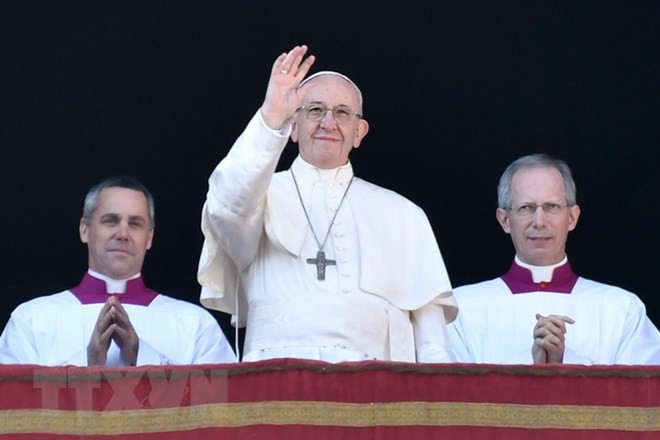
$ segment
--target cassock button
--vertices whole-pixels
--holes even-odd
[[[547,285],[545,282],[541,282],[539,285],[540,290],[542,290],[546,289]]]

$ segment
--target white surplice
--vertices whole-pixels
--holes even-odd
[[[34,364],[48,366],[87,366],[87,353],[86,349],[103,303],[82,304],[70,290],[55,294],[36,298],[19,305],[13,312],[0,338],[0,364]],[[147,305],[122,304],[139,338],[137,365],[175,365],[236,362],[236,356],[215,319],[208,311],[199,306],[159,294]],[[112,340],[108,354],[107,367],[122,366],[120,350]]]
[[[448,327],[452,345],[458,361],[495,364],[532,364],[533,331],[537,313],[547,316],[551,314],[568,316],[574,320],[575,324],[566,324],[564,364],[603,365],[656,365],[660,364],[660,333],[647,316],[645,306],[637,296],[621,288],[578,277],[571,291],[567,293],[558,293],[547,289],[514,294],[502,278],[497,278],[475,284],[457,287],[454,291],[460,310],[457,319]],[[545,268],[529,268],[538,272]],[[549,276],[546,281],[551,281],[552,269]]]

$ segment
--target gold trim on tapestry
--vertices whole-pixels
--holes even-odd
[[[466,403],[402,402],[392,403],[350,403],[291,401],[270,401],[253,403],[211,404],[177,408],[109,411],[23,410],[7,410],[2,412],[3,421],[0,425],[0,434],[13,433],[40,433],[82,435],[114,435],[182,431],[209,428],[233,428],[264,424],[355,427],[396,426],[450,426],[543,429],[646,431],[660,431],[660,408],[591,406]]]

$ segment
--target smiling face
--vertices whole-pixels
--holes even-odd
[[[298,144],[300,154],[305,161],[319,168],[329,169],[338,167],[347,163],[349,154],[353,148],[357,148],[368,131],[368,124],[366,120],[356,117],[344,124],[338,124],[330,110],[325,115],[321,120],[316,121],[306,118],[304,111],[298,111],[293,117],[291,139]],[[361,111],[358,94],[354,86],[339,76],[327,74],[319,76],[311,80],[305,86],[305,95],[302,105],[318,104],[330,109],[343,105],[359,113]]]
[[[110,187],[104,189],[100,192],[98,205],[88,221],[81,219],[79,230],[81,241],[88,245],[88,256],[89,268],[99,273],[115,279],[126,279],[140,272],[146,252],[151,246],[154,231],[151,224],[147,199],[142,192],[122,187]]]
[[[563,180],[559,171],[553,167],[534,167],[521,169],[515,173],[511,182],[511,209],[498,209],[496,214],[498,221],[505,232],[511,235],[512,241],[518,257],[525,263],[538,266],[548,266],[559,262],[565,257],[565,249],[568,233],[576,227],[580,211],[577,205],[567,206]],[[549,203],[559,205],[563,208],[557,213],[548,213],[539,207],[533,215],[529,216],[517,215],[517,209],[523,205],[540,205]]]

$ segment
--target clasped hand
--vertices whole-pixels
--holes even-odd
[[[540,314],[536,314],[537,321],[533,333],[534,341],[532,349],[532,353],[534,364],[559,363],[563,363],[565,344],[566,324],[573,324],[574,320],[570,317],[559,315],[554,315],[544,316]]]
[[[100,312],[87,348],[87,352],[88,366],[101,365],[105,365],[107,361],[107,356],[111,341],[114,340],[120,350],[123,363],[129,366],[135,366],[137,362],[137,356],[139,345],[139,339],[129,319],[127,312],[115,296],[110,296],[102,308]]]

